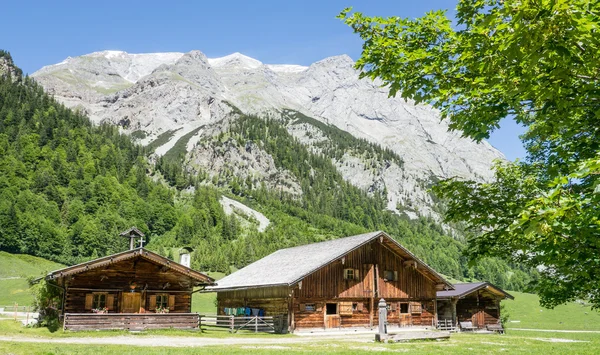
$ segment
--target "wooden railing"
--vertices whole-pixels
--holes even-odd
[[[455,331],[456,329],[456,327],[452,319],[439,319],[438,322],[437,328],[440,330]]]
[[[287,316],[241,316],[215,315],[201,315],[201,323],[203,327],[215,327],[227,329],[230,333],[236,333],[241,330],[247,330],[256,332],[285,333],[287,330]]]
[[[105,314],[83,313],[66,313],[64,316],[64,330],[111,330],[115,329],[134,330],[161,329],[166,329],[170,328],[179,329],[200,329],[200,316],[196,313],[168,313],[164,314],[148,313],[132,314],[134,313],[109,313]]]

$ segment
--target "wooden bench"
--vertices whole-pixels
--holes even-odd
[[[471,321],[466,321],[468,322],[459,322],[460,327],[461,331],[473,331],[478,328],[474,326],[473,325]]]
[[[498,324],[490,324],[486,326],[487,330],[496,332],[500,334],[504,334],[504,330],[502,324]]]

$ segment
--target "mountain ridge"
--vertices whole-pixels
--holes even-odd
[[[176,140],[201,127],[214,126],[221,129],[202,129],[192,140],[199,141],[208,132],[215,134],[227,129],[228,123],[235,120],[236,108],[245,114],[277,118],[285,122],[285,110],[291,110],[398,153],[403,159],[404,181],[396,181],[388,174],[362,175],[369,183],[361,183],[354,177],[361,175],[358,169],[342,169],[346,179],[364,187],[377,185],[388,194],[388,209],[398,211],[396,206],[414,203],[417,207],[411,218],[421,215],[440,219],[427,192],[418,182],[457,176],[481,181],[492,179],[491,164],[494,159],[505,159],[502,154],[486,142],[476,143],[460,136],[460,132],[448,132],[448,126],[432,108],[396,98],[390,98],[381,83],[359,78],[352,59],[346,55],[325,58],[306,67],[287,64],[266,64],[238,52],[221,58],[208,58],[201,52],[196,50],[186,53],[157,53],[135,54],[111,51],[96,52],[43,68],[32,75],[47,90],[67,106],[82,110],[95,122],[107,122],[119,125],[124,132],[144,136],[140,143],[149,144],[168,132],[179,131],[172,139]],[[297,138],[314,129],[306,126],[293,128],[293,123],[287,122],[290,130],[295,132]],[[346,167],[358,157],[348,156],[335,163]],[[193,156],[193,143],[185,153]],[[168,147],[156,151],[162,156]],[[312,141],[304,140],[307,145],[313,145]]]

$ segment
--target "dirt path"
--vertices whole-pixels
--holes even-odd
[[[149,337],[143,336],[121,336],[94,338],[90,337],[70,338],[41,338],[21,336],[0,336],[0,341],[12,342],[35,343],[81,344],[108,345],[124,345],[158,347],[160,346],[167,347],[196,347],[222,345],[278,345],[306,343],[311,343],[316,341],[315,337],[289,337],[249,338],[235,337],[221,338],[199,337],[179,337],[155,336]],[[372,336],[355,336],[333,336],[327,339],[339,341],[365,343],[371,342],[374,340]],[[323,340],[323,336],[317,338]]]

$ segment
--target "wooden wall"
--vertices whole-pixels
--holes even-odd
[[[500,318],[499,299],[486,295],[482,292],[478,297],[477,293],[468,296],[462,299],[458,300],[456,307],[457,311],[457,317],[459,322],[471,321],[475,325],[481,327],[490,324],[497,324]]]
[[[377,285],[378,289],[377,297],[387,299],[403,298],[415,300],[430,299],[435,299],[436,295],[435,283],[426,277],[417,270],[411,267],[404,266],[402,258],[375,241],[346,255],[342,264],[341,260],[336,260],[303,279],[301,288],[295,290],[295,295],[300,299],[339,298],[356,298],[373,297]],[[359,270],[358,280],[343,280],[344,268],[350,268]],[[396,271],[398,275],[398,281],[384,280],[385,270]]]
[[[188,277],[162,266],[138,257],[112,264],[106,267],[97,268],[62,279],[62,283],[67,289],[64,309],[65,313],[90,313],[91,309],[87,308],[85,304],[86,295],[101,292],[107,295],[107,307],[110,313],[121,313],[122,301],[122,294],[131,292],[130,282],[135,280],[136,286],[134,292],[140,293],[141,301],[141,312],[148,311],[154,312],[154,309],[150,309],[150,297],[157,294],[167,294],[175,297],[170,312],[179,313],[191,312],[191,304],[192,280]]]
[[[258,288],[236,291],[218,292],[217,296],[218,310],[218,315],[224,315],[224,307],[232,308],[243,307],[260,308],[265,310],[265,316],[270,316],[288,314],[289,308],[289,293],[290,291],[288,287],[271,287],[267,288]]]

